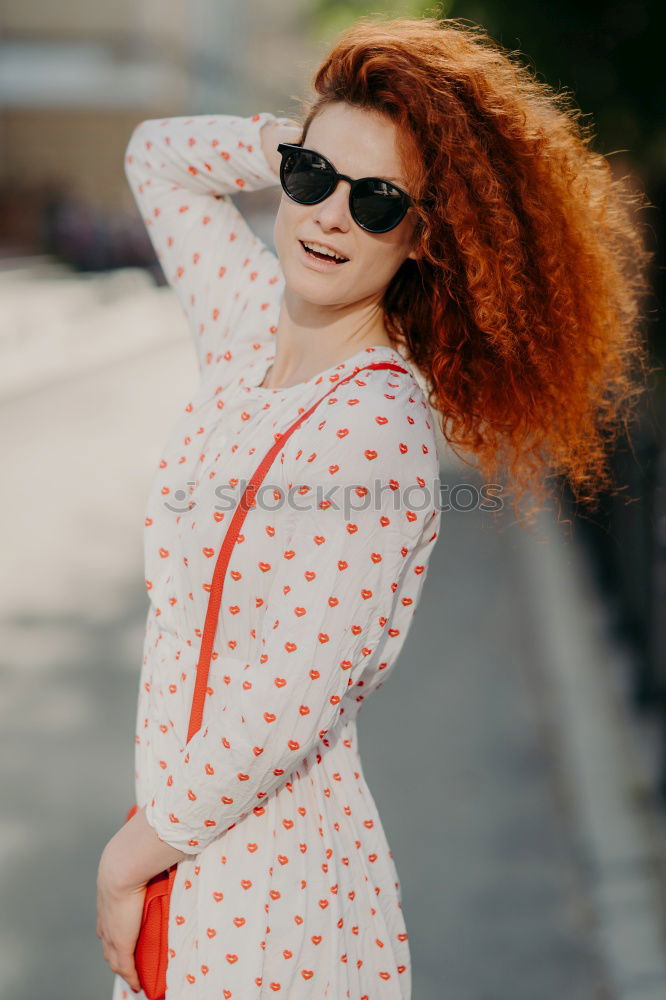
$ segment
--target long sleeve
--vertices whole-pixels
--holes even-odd
[[[225,115],[202,115],[143,120],[134,128],[125,152],[125,174],[163,272],[184,311],[193,336],[201,373],[229,345],[240,317],[249,308],[255,308],[258,321],[268,302],[280,291],[280,274],[277,258],[249,226],[230,197],[234,193],[257,190],[280,183],[264,156],[260,132],[265,121],[288,121],[265,111],[249,117]]]
[[[432,487],[439,467],[421,405],[405,402],[414,386],[409,382],[398,392],[384,392],[386,374],[376,370],[364,382],[362,406],[353,391],[344,392],[319,422],[314,417],[293,435],[294,500],[288,542],[273,577],[259,636],[259,655],[250,662],[222,655],[212,659],[202,727],[185,747],[147,805],[146,816],[162,840],[187,853],[197,853],[287,780],[311,751],[328,736],[347,706],[355,714],[359,679],[386,676],[386,642],[395,659],[404,639],[424,582],[427,559],[437,533],[438,513]],[[361,699],[369,684],[359,684]]]
[[[373,656],[376,668],[364,676],[355,693],[355,713],[369,696],[379,689],[392,672],[410,629],[419,604],[420,598],[427,576],[430,558],[439,535],[441,520],[441,509],[433,509],[428,518],[422,517],[419,522],[423,527],[419,541],[409,548],[403,544],[401,551],[402,556],[400,586],[396,588],[387,626],[383,630]],[[434,486],[435,496],[439,494],[439,483]]]

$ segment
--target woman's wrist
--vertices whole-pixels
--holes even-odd
[[[137,811],[127,823],[117,831],[105,847],[100,860],[100,872],[108,885],[118,892],[130,891],[144,885],[154,876],[188,856],[184,853],[161,840],[147,821],[144,808]]]

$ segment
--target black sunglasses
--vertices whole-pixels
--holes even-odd
[[[367,177],[354,180],[348,176],[340,173],[323,155],[296,144],[281,143],[276,147],[282,158],[280,169],[280,182],[285,193],[295,202],[306,205],[316,204],[330,196],[341,179],[350,182],[349,205],[350,213],[357,224],[368,232],[376,234],[390,231],[400,223],[414,199],[398,186],[378,177]]]

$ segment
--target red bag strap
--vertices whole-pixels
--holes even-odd
[[[330,394],[339,388],[343,383],[356,376],[358,372],[367,369],[389,369],[405,373],[407,369],[390,362],[375,362],[358,368],[337,382],[283,433],[277,437],[248,484],[233,515],[219,552],[214,570],[198,663],[188,731],[187,743],[201,727],[209,670],[220,607],[223,583],[233,547],[248,511],[254,503],[254,496],[279,451],[290,436]]]

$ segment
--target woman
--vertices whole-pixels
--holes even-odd
[[[447,440],[475,454],[484,473],[494,475],[506,461],[518,499],[529,487],[543,496],[542,470],[563,473],[583,499],[605,481],[603,440],[637,395],[636,373],[645,358],[636,329],[647,255],[629,213],[634,197],[588,146],[573,111],[480,31],[453,21],[365,18],[344,34],[314,76],[316,98],[301,124],[264,112],[248,117],[208,115],[141,122],[127,145],[126,173],[157,254],[187,316],[202,375],[165,447],[146,508],[146,583],[150,599],[137,716],[135,797],[140,808],[104,848],[98,875],[98,934],[115,977],[114,1000],[139,988],[132,955],[148,879],[178,861],[170,909],[167,997],[403,1000],[411,995],[410,957],[397,873],[358,755],[356,716],[363,702],[391,673],[416,609],[440,526],[435,431],[427,401],[438,410]],[[226,574],[202,728],[186,743],[192,691],[214,560],[238,498],[227,494],[250,477],[273,441],[332,387],[326,401],[293,433],[270,470],[271,496],[299,502],[258,505],[249,511]],[[281,166],[284,192],[273,228],[277,257],[252,233],[228,195],[278,183]],[[345,377],[374,361],[398,363],[405,371],[376,367]],[[427,399],[405,360],[421,371],[429,386]]]

